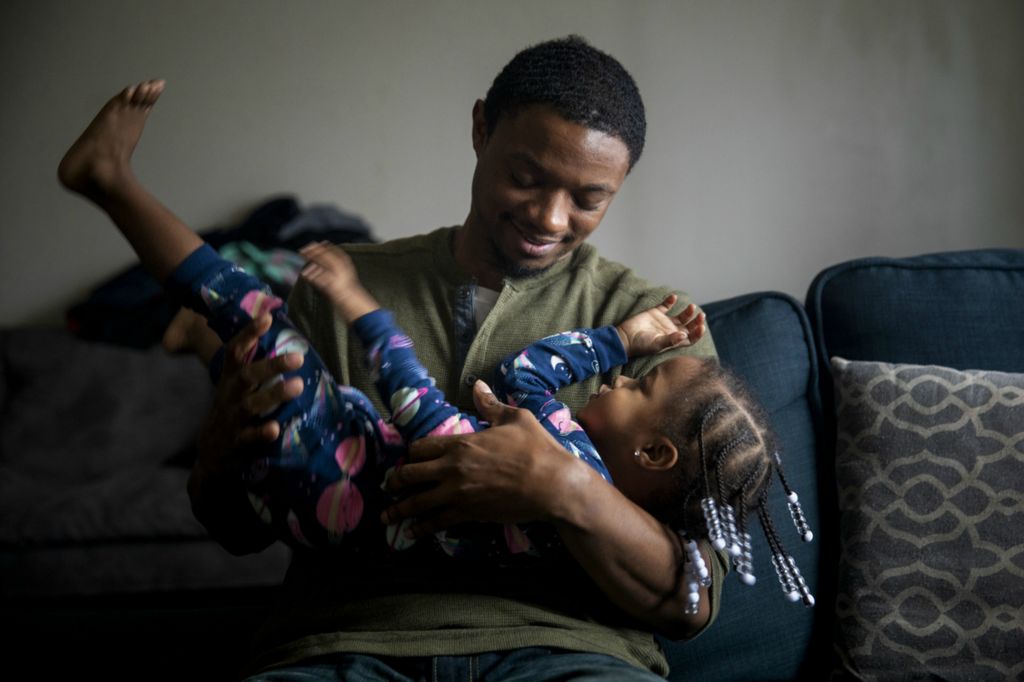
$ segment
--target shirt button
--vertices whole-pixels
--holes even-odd
[[[477,382],[477,377],[473,374],[468,374],[465,378],[465,384],[468,386],[472,386]]]

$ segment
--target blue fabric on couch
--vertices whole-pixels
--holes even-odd
[[[830,444],[829,459],[822,460],[823,468],[833,469],[831,446],[835,441],[836,421],[829,359],[837,356],[850,360],[938,366],[964,370],[990,370],[1015,373],[1024,372],[1024,249],[979,249],[928,254],[904,258],[863,258],[839,263],[818,273],[808,289],[805,305],[814,333],[819,365],[825,367],[821,374],[821,392],[824,418],[822,425],[825,441]],[[923,668],[901,672],[916,679],[926,675]],[[835,519],[821,521],[840,531],[838,513]],[[821,608],[834,608],[834,604],[821,603]],[[973,668],[973,674],[986,676]]]
[[[663,642],[672,668],[670,680],[761,680],[806,678],[817,661],[812,653],[819,649],[813,638],[828,634],[828,626],[814,620],[831,614],[831,597],[820,592],[819,565],[821,548],[817,526],[815,539],[810,545],[799,540],[788,514],[781,486],[775,481],[771,497],[771,512],[787,550],[793,555],[822,607],[812,609],[785,600],[771,564],[769,547],[755,519],[751,528],[757,584],[747,588],[731,573],[723,586],[722,608],[717,620],[707,633],[683,644]],[[820,402],[818,392],[818,369],[810,327],[801,303],[784,294],[765,291],[703,305],[722,363],[740,375],[768,410],[778,437],[787,478],[799,494],[809,520],[819,519],[819,447]],[[826,572],[831,575],[832,559]]]
[[[825,418],[823,436],[831,443],[834,439],[834,400],[829,361],[834,355],[849,360],[944,366],[960,370],[974,369],[1024,373],[1024,249],[981,249],[927,254],[903,258],[868,257],[843,262],[822,270],[811,283],[804,304],[814,332],[821,375],[821,395]]]
[[[946,366],[962,370],[981,369],[1009,372],[1024,371],[1024,257],[1024,250],[992,249],[938,253],[906,258],[865,258],[840,263],[819,273],[810,286],[805,304],[816,333],[820,365],[827,368],[832,355],[849,359]]]

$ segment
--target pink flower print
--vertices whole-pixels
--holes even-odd
[[[281,307],[282,303],[281,299],[263,291],[255,290],[247,293],[239,304],[239,307],[250,315],[250,317],[255,318]]]
[[[309,420],[315,423],[319,420],[338,410],[338,401],[328,376],[325,371],[318,371],[317,387],[315,392],[313,401],[308,410]]]
[[[525,350],[518,355],[513,362],[513,369],[533,369],[536,367],[529,358],[527,353]]]
[[[381,364],[382,355],[381,353],[381,345],[375,345],[370,350],[368,354],[368,367],[373,381],[378,381]]]
[[[349,436],[342,441],[338,446],[335,452],[335,459],[341,471],[348,477],[356,475],[361,469],[365,462],[365,438],[362,436]]]
[[[305,355],[309,348],[308,342],[296,331],[289,329],[284,329],[279,333],[274,342],[274,346],[268,354],[270,358],[293,352]]]
[[[337,385],[338,392],[344,397],[349,400],[354,400],[358,401],[363,395],[359,390],[347,385]]]
[[[457,435],[467,433],[472,433],[474,430],[471,422],[457,414],[449,417],[443,422],[432,430],[426,435],[430,436]]]
[[[435,535],[438,544],[445,553],[450,557],[454,557],[464,553],[466,549],[466,539],[450,535],[445,531],[438,531]]]
[[[556,428],[559,434],[565,435],[582,429],[572,418],[571,412],[568,407],[564,407],[548,415],[547,419],[550,424]]]
[[[354,529],[360,521],[363,511],[363,499],[358,489],[346,478],[336,483],[329,485],[323,492],[317,502],[316,509],[317,520],[327,532],[331,542],[338,542],[348,532]]]
[[[215,309],[221,302],[222,298],[218,292],[206,285],[202,285],[200,289],[200,296],[207,308],[211,310]]]
[[[532,546],[531,542],[522,529],[517,524],[504,524],[504,533],[507,546],[510,552],[514,554],[529,552]]]
[[[394,426],[383,419],[378,419],[377,424],[383,442],[388,445],[400,445],[403,441],[401,436],[397,429]]]
[[[296,458],[305,461],[308,457],[307,451],[301,440],[301,432],[302,416],[300,415],[290,420],[283,430],[281,449],[282,456],[287,459]]]
[[[427,393],[427,388],[416,388],[408,387],[400,389],[393,394],[390,401],[393,420],[398,426],[403,426],[409,423],[418,411],[420,404],[420,398]]]
[[[413,348],[413,341],[407,336],[403,334],[400,334],[389,337],[388,346],[391,349]]]
[[[302,545],[313,548],[313,545],[308,540],[303,532],[298,518],[293,510],[289,510],[286,521],[293,538]]]

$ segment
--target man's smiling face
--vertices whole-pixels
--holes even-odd
[[[501,119],[489,135],[483,119],[482,105],[479,101],[474,109],[473,142],[478,161],[473,177],[471,210],[465,226],[474,258],[481,259],[487,268],[503,275],[520,276],[539,273],[569,254],[596,229],[628,172],[630,157],[626,145],[616,137],[566,120],[546,105],[532,105]]]

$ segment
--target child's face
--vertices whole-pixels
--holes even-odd
[[[680,396],[693,381],[699,377],[700,361],[694,357],[681,356],[661,363],[639,380],[621,376],[615,381],[613,387],[602,385],[600,389],[577,414],[577,420],[590,437],[609,469],[615,484],[621,488],[621,483],[631,479],[635,467],[633,453],[644,446],[653,435],[660,435],[660,426],[664,416],[677,409]]]

